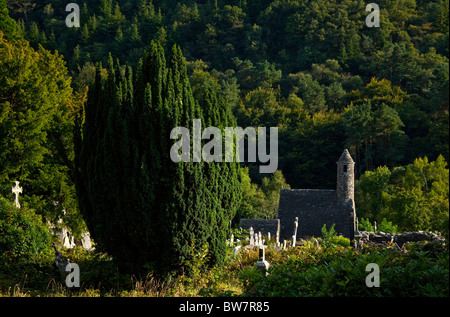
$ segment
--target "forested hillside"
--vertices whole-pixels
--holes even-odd
[[[423,185],[404,185],[416,159],[426,159],[427,163],[436,161],[441,154],[440,173],[448,173],[445,162],[449,161],[448,133],[449,129],[448,105],[449,69],[448,65],[449,0],[424,1],[420,0],[379,1],[381,26],[370,28],[365,25],[365,2],[358,0],[333,1],[265,0],[250,1],[212,0],[197,1],[151,0],[106,0],[78,1],[81,11],[80,28],[68,28],[65,24],[65,1],[56,0],[42,1],[7,0],[11,17],[18,22],[17,34],[26,38],[36,50],[41,45],[49,51],[57,50],[65,59],[75,92],[82,96],[95,79],[95,62],[106,64],[109,53],[122,62],[135,66],[153,39],[159,41],[168,52],[174,44],[178,44],[186,58],[193,93],[197,100],[201,98],[204,85],[214,86],[227,100],[240,126],[279,127],[279,168],[283,175],[271,176],[258,173],[257,166],[248,163],[250,180],[262,188],[247,186],[245,203],[240,215],[273,217],[276,210],[271,203],[280,187],[305,188],[335,188],[336,162],[343,148],[348,148],[356,161],[357,178],[382,166],[392,172],[392,178],[376,187],[377,193],[390,193],[390,201],[378,199],[371,212],[366,205],[362,210],[364,216],[373,218],[387,213],[393,201],[409,210],[407,206],[431,193],[431,184],[427,179]],[[440,197],[437,209],[448,218],[448,182],[443,181],[434,197]],[[365,187],[360,190],[357,200],[370,195]],[[422,193],[407,192],[419,186]],[[427,228],[435,228],[429,221]],[[397,195],[406,195],[402,201]]]

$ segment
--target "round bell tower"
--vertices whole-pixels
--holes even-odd
[[[350,154],[346,148],[338,160],[337,165],[337,197],[341,203],[345,203],[350,200],[354,206],[354,168],[355,164]]]

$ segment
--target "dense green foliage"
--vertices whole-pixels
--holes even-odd
[[[317,249],[311,241],[306,241],[300,246],[279,254],[266,252],[266,258],[271,264],[268,277],[262,276],[260,272],[250,267],[243,270],[243,277],[245,284],[244,296],[261,296],[265,297],[278,296],[287,297],[296,296],[309,297],[326,296],[355,296],[359,297],[372,296],[380,296],[384,297],[399,296],[415,297],[420,296],[445,297],[449,295],[448,273],[449,261],[448,254],[440,244],[426,243],[418,243],[405,248],[405,252],[400,252],[391,248],[377,249],[366,247],[358,253],[352,248],[333,244],[321,250]],[[367,287],[365,282],[368,274],[365,267],[370,263],[375,263],[379,265],[380,271],[380,287]]]
[[[81,3],[81,28],[65,27],[65,3],[55,0],[27,5],[8,0],[11,15],[19,21],[17,32],[26,37],[36,47],[41,44],[50,49],[56,49],[66,57],[74,88],[79,91],[92,84],[95,76],[94,62],[102,61],[106,66],[108,52],[122,61],[137,63],[151,39],[158,39],[167,50],[175,43],[180,46],[188,60],[188,71],[195,98],[200,99],[206,82],[228,101],[234,112],[239,126],[279,126],[279,167],[291,188],[335,188],[335,162],[344,147],[349,148],[356,161],[357,177],[384,164],[390,169],[411,164],[418,156],[435,160],[441,153],[448,163],[448,1],[381,1],[381,27],[369,29],[362,23],[366,17],[365,3],[356,0],[332,1],[182,1],[141,0],[137,3],[129,1],[96,0]],[[248,164],[250,177],[253,183],[261,184],[263,177],[252,164]],[[269,215],[262,204],[253,214]]]
[[[51,253],[51,239],[48,225],[44,225],[40,216],[35,214],[35,211],[27,208],[18,209],[0,195],[0,263],[3,265],[17,266],[27,262],[40,262],[43,258],[48,260]]]
[[[85,225],[79,215],[72,176],[73,164],[73,143],[72,139],[73,113],[77,103],[76,98],[72,93],[71,83],[63,58],[58,54],[53,54],[41,47],[36,52],[25,40],[17,39],[8,40],[6,35],[0,29],[0,193],[5,197],[12,197],[10,189],[14,181],[19,181],[24,189],[21,199],[22,205],[29,205],[48,220],[55,223],[64,216],[64,224],[70,227],[78,237]]]
[[[278,212],[278,207],[280,192],[281,188],[291,188],[286,182],[280,169],[273,173],[271,177],[263,177],[261,186],[251,182],[251,180],[248,174],[248,167],[240,168],[243,196],[234,221],[238,222],[240,218],[253,219],[276,219]]]
[[[437,161],[429,162],[427,158],[420,158],[405,167],[397,167],[391,170],[385,166],[379,167],[375,170],[365,172],[357,182],[355,197],[356,203],[358,207],[357,212],[360,217],[368,218],[381,224],[384,218],[398,226],[399,231],[424,230],[437,230],[448,233],[449,219],[449,173],[447,165],[442,156],[438,156]]]
[[[6,38],[10,40],[11,39],[16,38],[20,36],[20,34],[18,31],[18,27],[14,20],[10,18],[8,8],[7,10],[6,0],[0,0],[0,30],[2,30],[5,34],[6,32]]]
[[[381,28],[365,27],[365,3],[359,0],[333,1],[257,1],[195,0],[177,1],[141,0],[137,2],[126,0],[99,0],[81,2],[81,28],[65,28],[65,2],[52,0],[24,7],[9,0],[12,17],[20,21],[21,32],[35,45],[39,43],[50,49],[56,49],[67,58],[70,71],[77,86],[84,87],[92,78],[92,64],[101,60],[104,66],[109,52],[122,61],[137,63],[151,39],[159,40],[168,50],[174,43],[180,46],[194,71],[212,74],[232,107],[240,126],[279,126],[280,150],[279,166],[292,188],[334,188],[335,161],[347,146],[356,159],[358,175],[382,165],[393,167],[412,163],[415,158],[425,156],[434,161],[440,153],[449,162],[448,137],[448,0],[420,1],[409,0],[377,2],[381,9]],[[263,178],[250,166],[250,178],[259,184]]]
[[[143,269],[143,265],[153,265],[158,271],[181,267],[190,258],[189,246],[193,239],[198,246],[209,245],[212,263],[222,263],[225,253],[225,242],[228,224],[234,215],[240,200],[241,190],[237,163],[206,162],[192,163],[193,154],[189,153],[190,162],[173,162],[170,154],[172,145],[169,136],[174,127],[191,128],[193,119],[201,119],[203,126],[227,127],[235,124],[225,99],[216,95],[215,89],[206,87],[206,92],[199,102],[193,98],[184,59],[179,48],[174,46],[167,64],[164,50],[160,44],[152,43],[134,74],[129,66],[122,67],[110,57],[107,68],[107,77],[104,81],[100,75],[101,67],[97,68],[96,79],[89,93],[84,116],[79,117],[81,134],[77,136],[77,190],[80,206],[91,234],[99,247],[114,257],[121,267],[130,270]],[[194,137],[191,131],[190,143]]]
[[[399,233],[397,226],[392,224],[392,222],[386,220],[386,218],[383,218],[381,222],[382,223],[377,223],[377,232],[394,233]],[[361,231],[365,231],[374,232],[375,228],[374,227],[375,223],[372,224],[368,218],[364,218],[362,217],[358,222],[358,229]]]

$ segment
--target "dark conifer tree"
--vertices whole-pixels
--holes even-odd
[[[240,183],[237,163],[175,162],[171,162],[170,153],[173,142],[169,137],[172,129],[179,125],[191,129],[194,119],[201,119],[203,127],[210,126],[225,127],[235,123],[227,104],[211,89],[207,90],[201,104],[194,100],[189,82],[184,58],[179,47],[174,46],[167,64],[162,46],[154,41],[141,60],[135,76],[130,67],[122,67],[110,57],[107,66],[108,78],[102,82],[99,67],[95,82],[88,98],[83,126],[80,118],[76,135],[78,180],[77,185],[80,206],[92,235],[99,247],[113,256],[122,268],[132,271],[139,271],[145,263],[151,263],[159,272],[180,268],[190,259],[192,242],[198,251],[206,243],[209,247],[211,263],[220,263],[224,260],[227,225],[234,215],[240,196]]]

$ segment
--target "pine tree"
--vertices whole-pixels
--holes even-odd
[[[29,38],[31,43],[36,46],[39,42],[40,38],[39,29],[36,23],[34,22],[32,22],[29,30],[28,35]]]
[[[129,37],[132,42],[139,42],[141,39],[141,35],[140,37],[139,30],[137,24],[133,23],[131,26],[130,31],[130,37]]]
[[[84,24],[82,28],[81,35],[81,39],[82,43],[87,44],[89,41],[90,35],[89,31],[88,24]]]
[[[107,18],[111,17],[112,13],[112,0],[102,0],[100,6],[100,11],[105,18]]]

